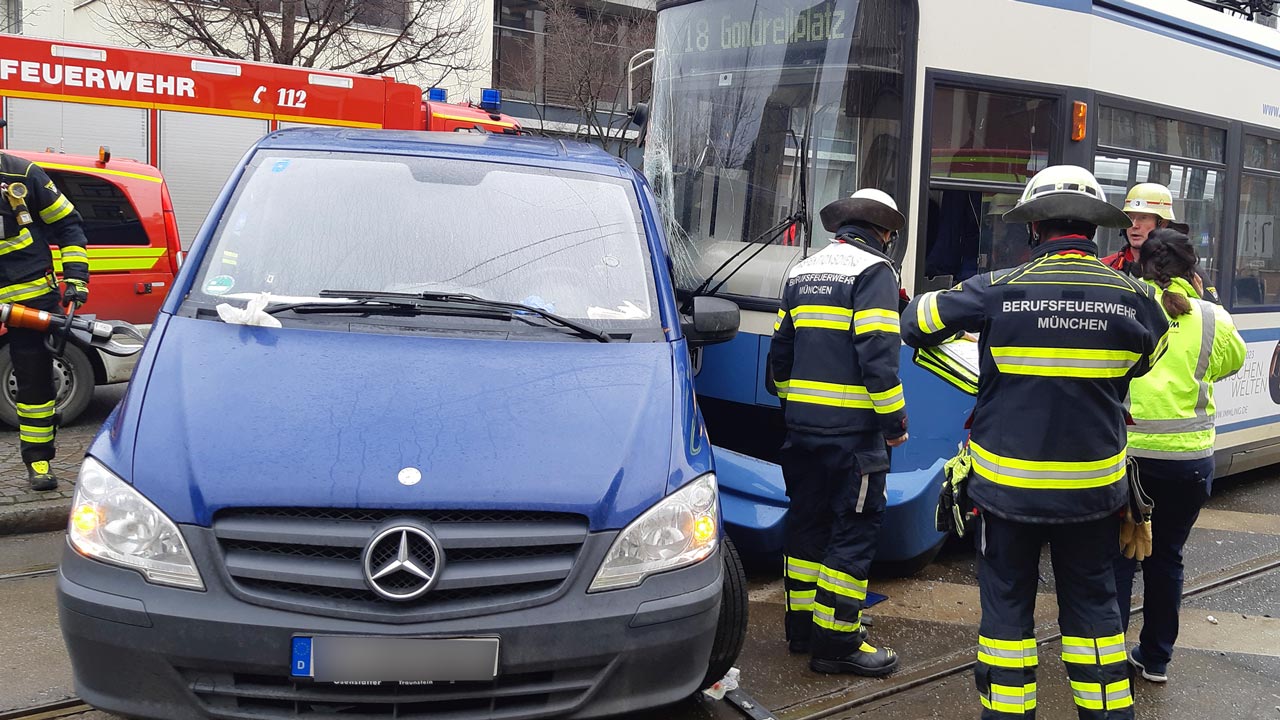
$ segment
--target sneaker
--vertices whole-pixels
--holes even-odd
[[[31,489],[35,491],[48,491],[56,489],[58,485],[58,478],[53,474],[48,461],[36,461],[28,464],[28,479]]]
[[[1166,673],[1167,667],[1164,665],[1157,665],[1146,661],[1141,654],[1140,646],[1135,646],[1130,652],[1128,656],[1128,660],[1130,664],[1140,671],[1143,678],[1151,682],[1158,683],[1165,683],[1169,679]]]
[[[864,641],[858,650],[844,657],[835,659],[813,658],[810,662],[810,669],[816,672],[828,674],[849,673],[867,677],[878,677],[888,675],[895,670],[899,662],[899,658],[894,651],[888,648],[875,648]]]

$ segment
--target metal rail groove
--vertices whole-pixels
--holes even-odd
[[[815,720],[826,718],[858,708],[971,670],[976,664],[976,658],[947,667],[933,673],[873,692],[833,707],[821,709],[789,720]],[[1246,581],[1280,568],[1280,557],[1272,556],[1269,560],[1258,566],[1243,569],[1223,577],[1205,582],[1183,592],[1182,599],[1186,599],[1201,595],[1231,584]],[[1061,639],[1061,632],[1055,632],[1037,640],[1038,646]],[[1145,606],[1134,606],[1130,615],[1140,614]]]

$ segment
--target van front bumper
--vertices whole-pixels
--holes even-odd
[[[57,588],[61,626],[73,667],[76,693],[89,705],[124,716],[170,720],[214,718],[271,720],[356,711],[363,717],[425,718],[439,713],[458,718],[487,718],[598,717],[677,702],[696,692],[706,672],[717,625],[722,586],[722,564],[719,553],[695,566],[649,577],[639,587],[593,594],[585,592],[616,532],[590,534],[574,570],[554,598],[536,606],[474,617],[395,625],[294,612],[245,602],[229,591],[229,578],[201,564],[206,591],[191,591],[148,584],[138,572],[87,559],[68,547],[61,564]],[[491,683],[340,685],[291,678],[291,642],[296,636],[343,635],[418,637],[500,637],[498,677]],[[205,557],[213,536],[206,528],[182,527],[195,558]]]

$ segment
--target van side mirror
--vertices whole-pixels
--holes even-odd
[[[739,308],[734,302],[721,298],[709,296],[697,296],[693,298],[691,315],[682,315],[681,320],[682,331],[686,337],[690,346],[694,347],[727,342],[735,337],[739,329],[741,317]]]

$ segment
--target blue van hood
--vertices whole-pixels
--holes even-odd
[[[176,521],[206,525],[220,508],[262,506],[422,509],[514,509],[571,512],[588,516],[593,529],[620,528],[665,494],[671,465],[673,409],[672,350],[667,343],[527,342],[246,327],[172,316],[161,339],[143,396],[130,480]],[[421,482],[408,486],[397,479],[406,467],[421,471]]]

